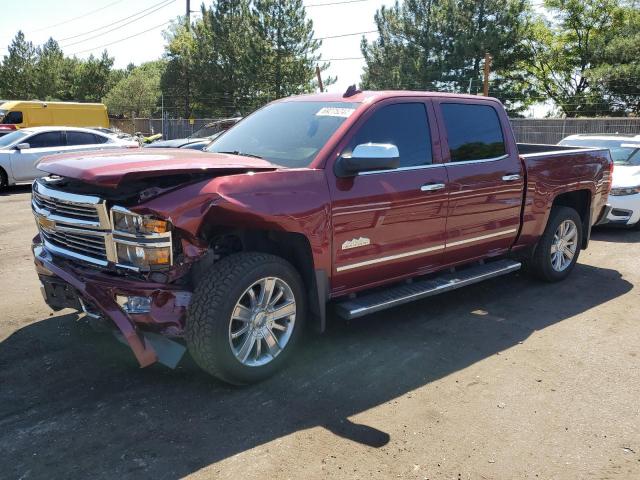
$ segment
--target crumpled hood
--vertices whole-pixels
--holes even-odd
[[[619,165],[614,165],[612,185],[615,188],[634,187],[640,185],[640,166],[626,166],[617,164]]]
[[[178,174],[212,172],[219,175],[239,173],[260,170],[274,170],[279,167],[265,160],[227,154],[209,153],[186,149],[123,149],[100,152],[90,151],[47,156],[38,163],[37,168],[48,173],[106,187],[117,188],[121,183],[133,180]]]

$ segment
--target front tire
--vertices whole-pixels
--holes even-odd
[[[0,192],[8,187],[8,178],[7,174],[4,170],[4,169],[0,167]]]
[[[583,232],[581,219],[579,215],[574,209],[562,206],[552,208],[546,228],[535,249],[531,264],[533,273],[542,280],[549,282],[556,282],[562,280],[568,276],[574,268],[581,249]]]
[[[305,296],[302,280],[293,266],[284,259],[270,254],[243,252],[226,257],[213,265],[207,274],[202,275],[196,288],[187,315],[185,335],[188,348],[195,361],[202,369],[226,382],[239,385],[258,382],[272,375],[286,363],[300,337],[306,312]]]

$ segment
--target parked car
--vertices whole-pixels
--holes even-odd
[[[588,146],[609,149],[615,165],[609,203],[612,208],[606,218],[608,224],[640,228],[640,135],[633,136],[617,135],[572,135],[561,140],[560,145],[582,147]]]
[[[0,138],[0,189],[19,183],[29,183],[45,173],[38,169],[38,163],[45,156],[58,153],[74,153],[80,150],[100,150],[138,147],[137,142],[119,139],[111,135],[106,135],[95,130],[69,127],[32,127],[14,131]]]
[[[350,89],[345,95],[323,94],[292,97],[272,103],[252,114],[207,147],[207,153],[180,150],[93,152],[44,160],[40,167],[57,177],[39,179],[33,185],[33,209],[40,232],[32,247],[46,302],[55,310],[68,307],[84,311],[91,320],[109,325],[127,342],[142,367],[158,361],[174,367],[186,349],[205,371],[237,385],[262,380],[287,363],[304,327],[325,328],[326,306],[331,302],[340,317],[354,318],[518,270],[524,260],[541,279],[553,282],[567,278],[589,240],[591,226],[605,215],[612,165],[608,149],[516,144],[506,113],[499,100],[477,96],[413,92],[361,92]]]
[[[106,105],[98,103],[61,102],[26,101],[6,101],[0,107],[0,136],[18,129],[36,126],[64,126],[87,127],[109,127],[109,120]]]
[[[242,119],[239,117],[235,117],[215,121],[207,124],[187,138],[183,138],[170,140],[157,141],[144,146],[147,148],[184,148],[197,150],[201,150],[219,135],[230,128]]]

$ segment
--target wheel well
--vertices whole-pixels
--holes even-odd
[[[554,200],[552,206],[564,206],[569,207],[577,211],[582,221],[583,235],[582,234],[583,242],[582,248],[586,248],[588,243],[591,224],[590,214],[591,192],[588,190],[577,190],[558,195]]]
[[[325,314],[325,301],[324,294],[326,285],[318,285],[319,281],[316,274],[310,242],[304,235],[297,233],[268,230],[241,230],[231,231],[227,230],[223,232],[210,232],[209,240],[212,250],[217,257],[224,256],[242,251],[249,251],[273,254],[290,262],[298,272],[303,280],[307,296],[310,314],[314,317],[315,323],[320,331],[324,330]]]

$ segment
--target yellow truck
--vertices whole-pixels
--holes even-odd
[[[98,127],[109,128],[109,122],[106,105],[99,103],[59,102],[29,101],[6,101],[0,105],[0,135],[4,134],[16,129],[37,126],[64,126],[87,127]]]

